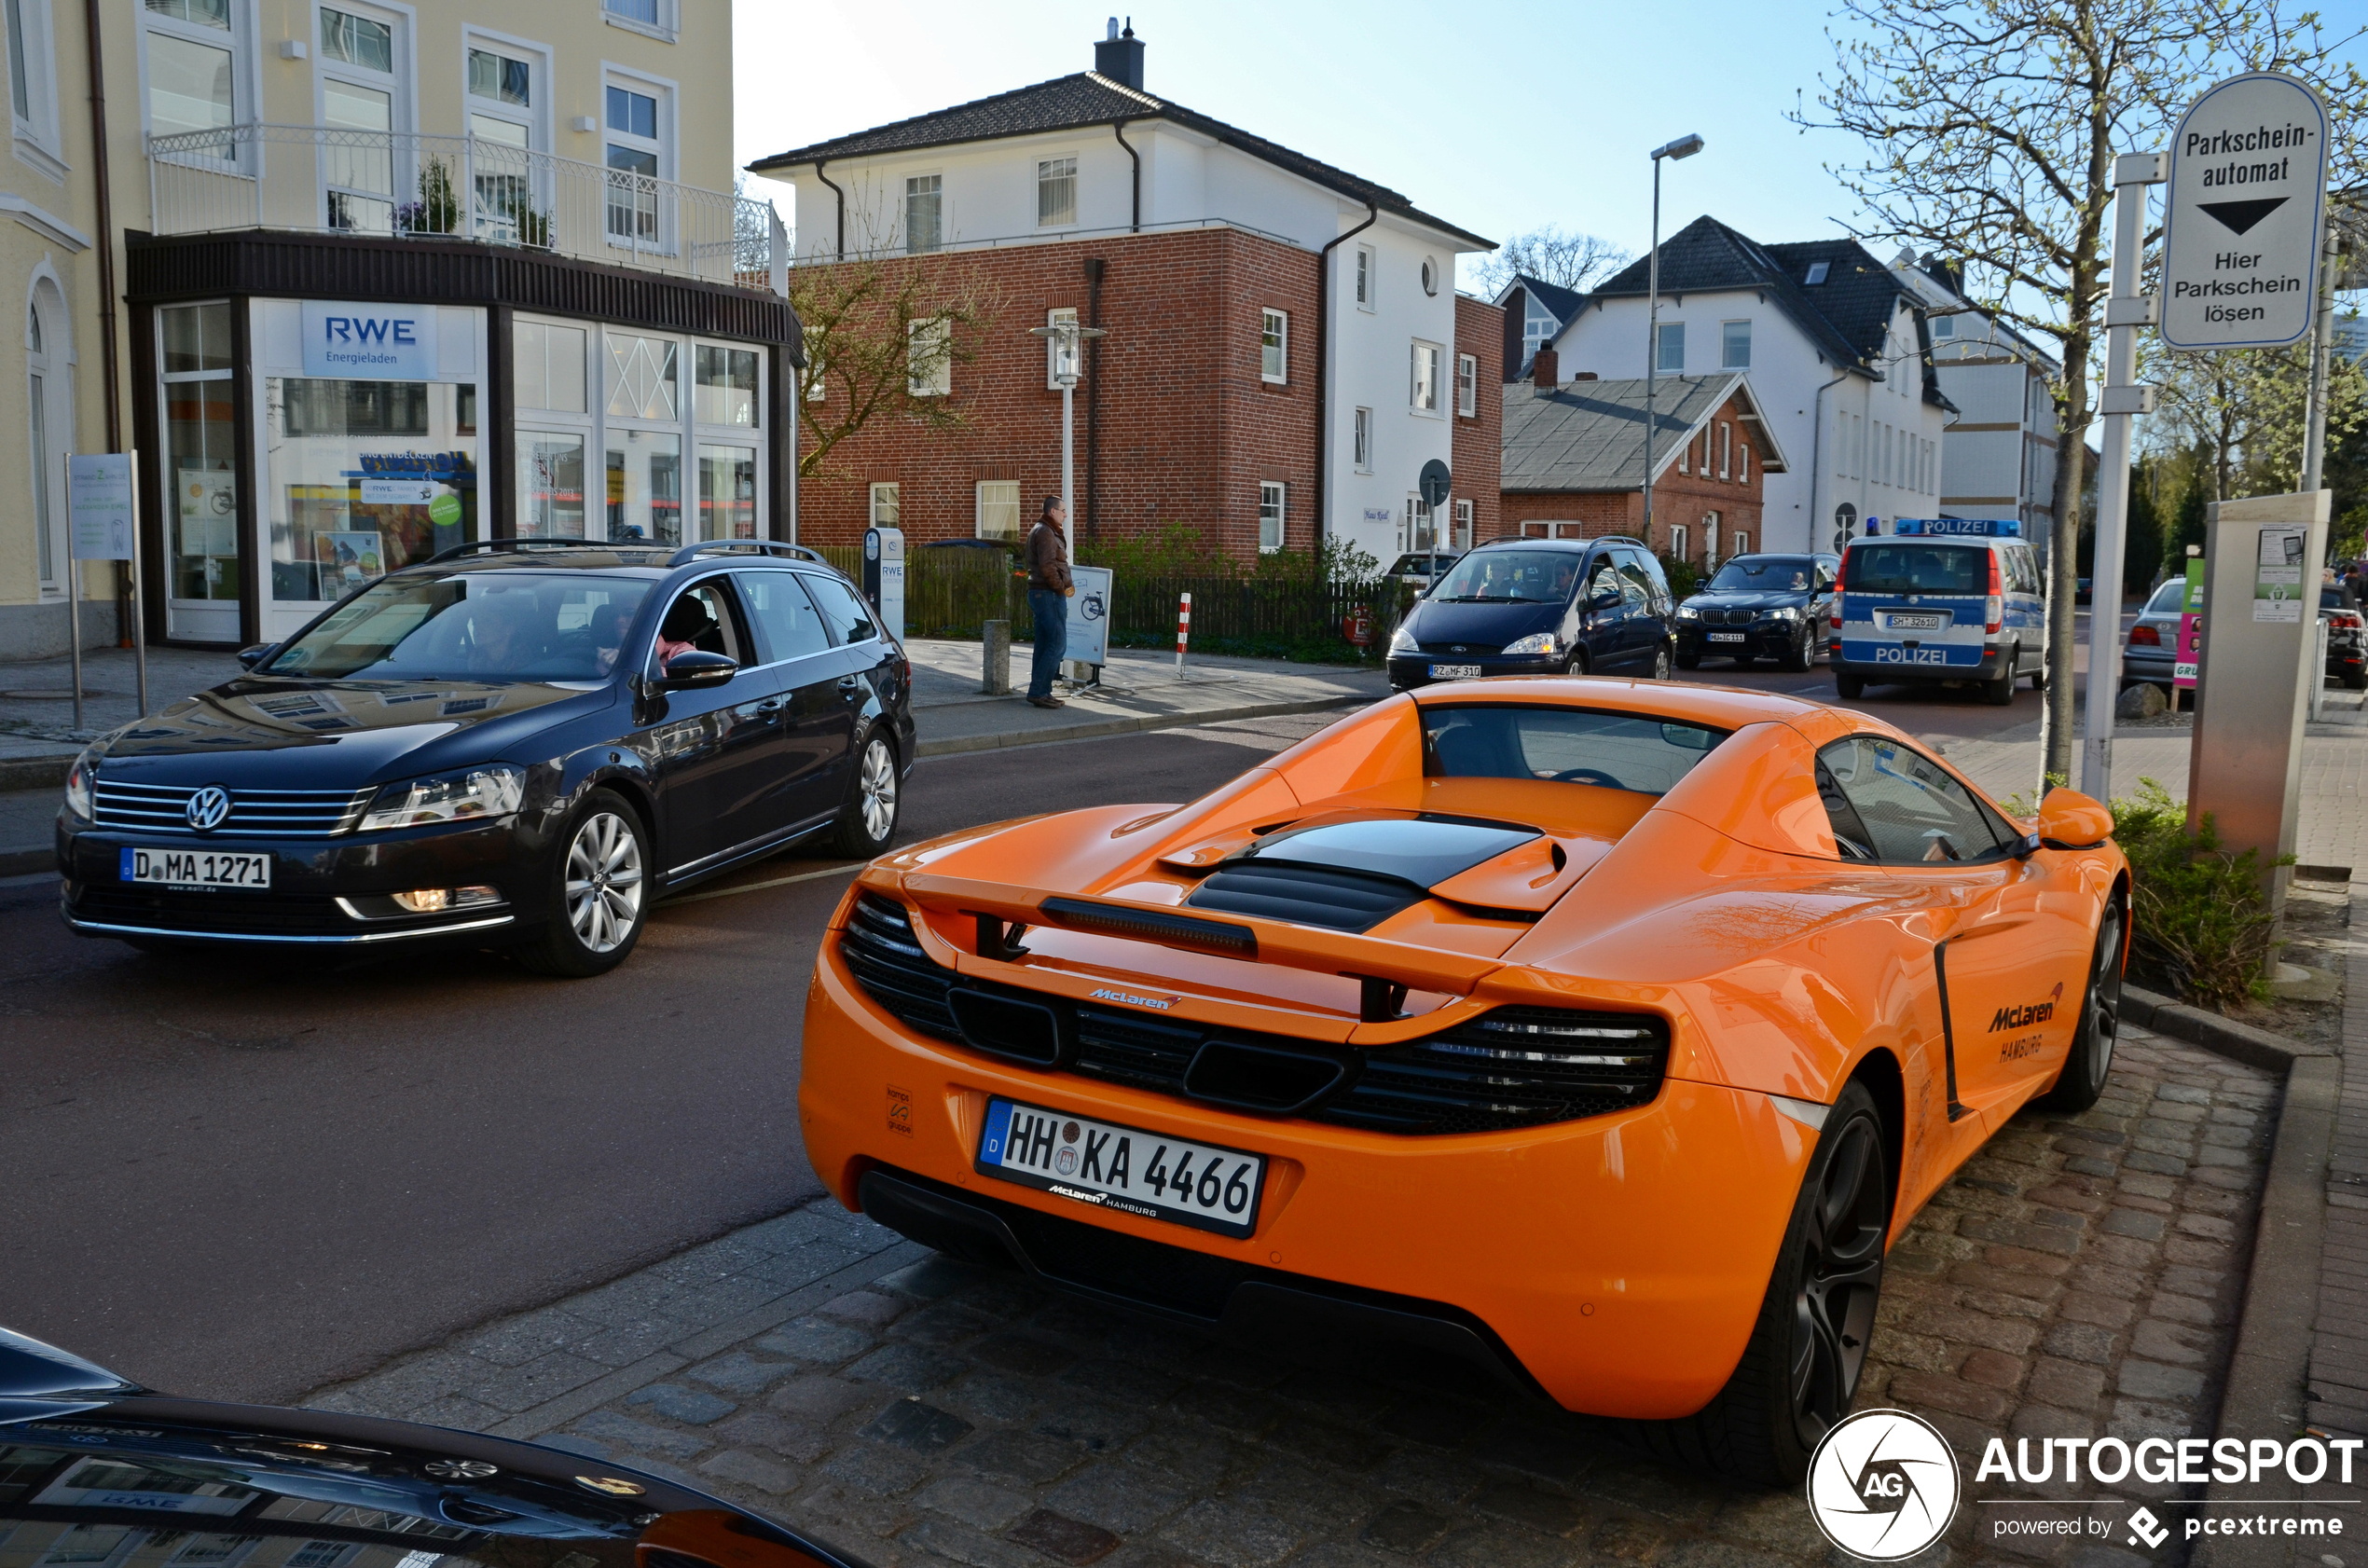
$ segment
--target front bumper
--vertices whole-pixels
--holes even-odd
[[[521,853],[516,818],[359,835],[296,838],[221,834],[172,836],[75,825],[62,816],[56,828],[62,916],[79,934],[240,944],[279,943],[357,947],[434,944],[479,945],[511,940],[519,928],[540,920],[547,892],[535,858]],[[120,856],[126,848],[268,854],[273,861],[269,890],[179,890],[121,879]],[[429,915],[385,914],[387,895],[410,889],[490,886],[503,895],[501,902]]]
[[[1676,652],[1682,657],[1734,657],[1776,658],[1787,655],[1801,634],[1799,622],[1755,623],[1747,627],[1704,627],[1700,623],[1676,622]],[[1739,630],[1744,634],[1742,642],[1713,640],[1713,632],[1725,633]]]
[[[1433,666],[1479,667],[1480,679],[1494,676],[1558,674],[1568,665],[1568,651],[1552,655],[1393,653],[1387,659],[1388,678],[1393,690],[1404,690],[1473,677],[1435,678],[1429,673]]]
[[[1020,1211],[1114,1239],[1106,1247],[1067,1248],[1022,1240],[1018,1259],[1064,1287],[1228,1329],[1324,1295],[1362,1304],[1365,1322],[1411,1317],[1400,1338],[1480,1346],[1565,1409],[1618,1417],[1670,1418],[1699,1410],[1730,1377],[1751,1331],[1816,1135],[1757,1093],[1672,1079],[1647,1107],[1517,1132],[1408,1137],[1250,1115],[1060,1072],[1030,1070],[908,1033],[860,989],[838,952],[844,908],[823,944],[807,998],[799,1102],[805,1148],[816,1171],[845,1204],[940,1243],[962,1217],[916,1221],[910,1191],[936,1192],[938,1207]],[[972,1162],[990,1099],[998,1094],[1269,1157],[1257,1233],[1244,1241],[1074,1203],[976,1173]],[[1206,1283],[1194,1294],[1173,1287],[1186,1274]]]

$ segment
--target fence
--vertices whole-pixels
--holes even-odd
[[[154,232],[172,236],[247,227],[434,239],[473,239],[729,283],[768,279],[776,257],[787,264],[786,240],[765,204],[637,172],[562,158],[480,136],[451,136],[249,122],[147,139]]]

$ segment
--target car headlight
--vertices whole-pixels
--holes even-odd
[[[95,747],[85,748],[70,768],[65,783],[64,792],[66,808],[80,819],[94,820],[93,787],[96,768]]]
[[[1700,612],[1698,609],[1687,604],[1681,604],[1675,612],[1678,618],[1686,620],[1695,620],[1700,618]]]
[[[382,787],[358,830],[365,832],[443,822],[494,818],[516,814],[523,799],[524,769],[505,764],[493,764]]]
[[[1419,652],[1419,645],[1408,624],[1402,624],[1393,632],[1388,650],[1393,653],[1411,653]]]
[[[1767,612],[1769,618],[1781,622],[1792,622],[1800,619],[1800,612],[1796,608],[1787,606],[1776,608]]]
[[[1553,633],[1538,633],[1519,639],[1502,648],[1502,653],[1507,655],[1554,655],[1559,650],[1558,639]]]

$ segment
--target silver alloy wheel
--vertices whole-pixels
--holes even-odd
[[[570,846],[566,865],[565,894],[570,920],[580,944],[596,956],[614,951],[630,936],[636,927],[643,898],[643,871],[640,843],[629,823],[613,812],[599,811],[584,819]]]
[[[894,828],[897,810],[898,786],[892,755],[887,743],[874,736],[866,747],[859,781],[859,806],[866,834],[872,841],[884,844]]]
[[[1657,652],[1652,675],[1653,679],[1664,681],[1671,679],[1673,674],[1673,659],[1668,646],[1664,642]]]

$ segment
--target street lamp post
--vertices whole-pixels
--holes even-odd
[[[1054,378],[1062,393],[1062,428],[1061,496],[1063,510],[1070,524],[1065,542],[1068,561],[1074,567],[1076,525],[1073,499],[1073,392],[1079,378],[1078,368],[1081,340],[1105,336],[1105,328],[1081,326],[1072,317],[1054,324],[1028,329],[1030,335],[1052,341],[1054,353]]]
[[[1689,158],[1703,149],[1703,137],[1689,133],[1653,150],[1650,156],[1653,182],[1650,250],[1648,259],[1648,318],[1643,501],[1645,539],[1648,549],[1653,545],[1653,481],[1655,462],[1656,383],[1658,364],[1658,244],[1661,160]]]

